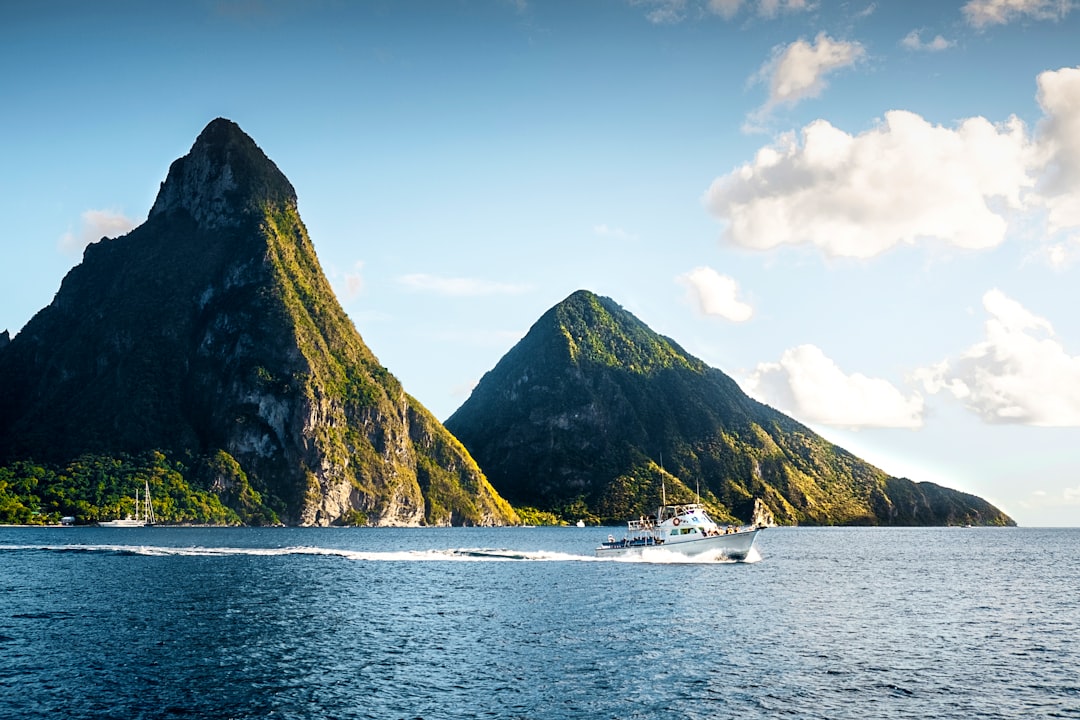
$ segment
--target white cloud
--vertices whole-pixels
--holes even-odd
[[[1016,116],[996,125],[981,117],[967,118],[952,128],[934,125],[916,114],[901,110],[888,111],[882,123],[858,135],[850,135],[821,119],[804,126],[800,134],[786,133],[758,151],[753,160],[714,180],[704,197],[709,210],[724,223],[724,241],[755,249],[770,249],[787,244],[811,244],[830,256],[873,257],[896,246],[932,239],[965,249],[987,249],[1002,243],[1011,222],[1034,220],[1045,225],[1046,245],[1039,252],[1057,269],[1072,259],[1070,241],[1057,234],[1080,227],[1080,66],[1040,73],[1037,96],[1043,115],[1031,137]]]
[[[450,396],[462,400],[467,399],[478,384],[478,380],[472,380],[470,382],[453,386],[450,390]]]
[[[977,28],[983,28],[989,25],[1001,25],[1025,17],[1041,20],[1059,20],[1065,17],[1072,8],[1072,0],[970,0],[961,8],[968,23]]]
[[[1037,99],[1045,115],[1037,127],[1036,137],[1039,159],[1043,166],[1043,172],[1038,188],[1039,194],[1048,211],[1048,225],[1051,233],[1063,228],[1080,226],[1080,66],[1041,73],[1037,79]]]
[[[79,233],[69,231],[62,235],[58,243],[60,250],[69,255],[79,255],[88,245],[98,241],[103,237],[117,237],[127,233],[135,227],[136,223],[122,214],[111,210],[95,210],[91,209],[82,213]]]
[[[965,119],[955,130],[934,125],[914,113],[891,110],[877,128],[852,136],[819,119],[802,129],[801,145],[793,134],[782,135],[775,144],[759,150],[754,160],[715,180],[705,194],[706,205],[717,218],[726,222],[725,241],[762,251],[786,244],[813,244],[830,256],[871,257],[902,243],[913,243],[922,238],[936,238],[961,248],[978,249],[996,246],[1003,241],[1007,225],[1001,205],[1019,208],[1022,191],[1034,184],[1027,171],[1031,153],[1022,122],[1014,118],[999,127],[982,118]]]
[[[952,47],[954,43],[946,39],[940,34],[928,41],[924,41],[921,36],[922,30],[913,30],[900,41],[905,48],[916,51],[938,52]]]
[[[709,0],[708,5],[708,9],[714,14],[719,15],[727,19],[730,19],[737,15],[743,4],[743,0]]]
[[[1080,485],[1073,487],[1066,487],[1050,491],[1042,490],[1034,490],[1024,499],[1018,504],[1026,510],[1035,510],[1050,509],[1059,510],[1064,506],[1080,505]]]
[[[747,393],[805,422],[848,428],[869,427],[888,427],[917,428],[923,426],[923,398],[916,392],[907,398],[887,380],[868,377],[859,373],[847,375],[816,346],[808,344],[786,350],[778,363],[761,363],[743,386]]]
[[[618,227],[611,227],[606,224],[600,224],[593,227],[593,231],[597,236],[616,239],[616,240],[627,241],[636,240],[638,237]]]
[[[435,293],[440,295],[457,297],[522,294],[530,289],[526,286],[467,278],[448,278],[427,274],[419,273],[402,276],[397,280],[403,285],[411,290]]]
[[[648,21],[655,24],[673,24],[681,22],[687,17],[687,0],[629,0],[631,6],[644,6],[650,9],[645,13]]]
[[[1071,267],[1080,257],[1080,235],[1067,237],[1059,242],[1050,242],[1040,247],[1024,259],[1024,264],[1031,262],[1041,262],[1047,264],[1053,271],[1062,272]]]
[[[753,307],[738,299],[738,286],[734,279],[720,274],[712,268],[702,266],[680,276],[676,279],[684,285],[702,313],[721,317],[734,322],[744,322],[750,319],[753,313]]]
[[[362,273],[363,267],[363,261],[356,261],[351,270],[343,272],[333,266],[329,270],[328,276],[337,295],[342,302],[349,302],[360,296],[363,292],[365,284]]]
[[[769,86],[769,97],[766,103],[757,113],[758,118],[779,105],[793,106],[804,99],[818,96],[826,86],[825,78],[828,74],[855,64],[865,56],[865,50],[859,42],[835,41],[824,33],[819,33],[813,43],[800,39],[787,46],[775,50],[772,58],[764,64],[752,80],[767,82]]]
[[[646,8],[646,18],[653,24],[675,24],[691,18],[699,19],[709,14],[717,15],[729,20],[740,14],[744,6],[762,17],[772,19],[783,13],[803,12],[812,9],[815,5],[807,0],[628,0],[631,6],[640,6]]]
[[[782,12],[799,12],[809,10],[812,4],[805,0],[755,0],[709,0],[707,6],[710,12],[728,19],[735,17],[744,6],[756,6],[758,14],[763,17],[774,18]]]
[[[1064,427],[1080,426],[1080,356],[1070,356],[1056,335],[1049,321],[1032,313],[995,288],[984,295],[983,305],[990,318],[985,323],[986,339],[966,350],[955,360],[947,360],[915,373],[929,393],[947,391],[988,422]]]
[[[346,300],[351,300],[356,298],[363,290],[364,284],[361,272],[363,267],[363,261],[357,261],[354,266],[352,271],[344,273],[345,296]]]
[[[758,5],[758,11],[760,15],[771,18],[776,16],[782,12],[799,12],[806,11],[812,8],[814,4],[805,0],[759,0]]]

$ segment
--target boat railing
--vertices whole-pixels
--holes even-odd
[[[684,517],[692,514],[696,511],[704,512],[704,506],[699,503],[688,503],[677,505],[666,505],[661,508],[658,514],[661,521],[677,517]]]

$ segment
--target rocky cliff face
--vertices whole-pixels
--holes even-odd
[[[145,223],[127,235],[89,245],[80,264],[67,275],[52,304],[38,313],[0,353],[0,462],[26,458],[62,462],[81,453],[139,452],[158,448],[209,474],[208,484],[226,496],[248,482],[286,522],[321,526],[342,521],[385,525],[514,523],[517,515],[493,489],[467,452],[375,358],[335,299],[297,210],[295,190],[278,169],[236,124],[220,118],[207,125],[188,155],[174,162]]]
[[[479,461],[496,489],[513,503],[558,512],[569,518],[584,515],[612,521],[654,512],[664,490],[669,501],[691,501],[699,495],[721,519],[787,524],[1013,524],[1010,519],[984,500],[934,485],[894,478],[830,443],[792,419],[747,397],[731,378],[690,355],[671,340],[660,336],[611,300],[580,290],[547,312],[480,382],[470,397],[445,424]]]

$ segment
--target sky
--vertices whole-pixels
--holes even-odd
[[[1071,0],[193,0],[181,3],[42,1],[0,5],[0,265],[0,329],[16,334],[54,295],[89,243],[123,234],[144,221],[170,165],[216,116],[236,121],[289,178],[324,271],[366,343],[412,395],[443,421],[544,312],[581,288],[609,297],[691,353],[736,379],[746,391],[891,474],[971,492],[997,505],[1023,526],[1080,526],[1080,4]]]

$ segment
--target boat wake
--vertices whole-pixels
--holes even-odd
[[[84,545],[0,545],[0,553],[34,552],[64,554],[98,554],[123,556],[172,557],[222,557],[245,556],[259,557],[312,556],[339,557],[347,560],[373,562],[603,562],[661,564],[692,564],[734,562],[723,558],[691,557],[660,549],[650,550],[636,557],[602,558],[554,551],[471,548],[378,551],[362,551],[346,549],[308,546],[293,546],[277,548],[188,546],[182,547],[143,545],[88,544]],[[756,562],[761,559],[756,550],[752,548],[751,555],[741,563]]]
[[[265,557],[298,556],[323,556],[365,561],[560,561],[594,560],[594,558],[556,552],[473,548],[383,551],[360,551],[347,549],[309,546],[292,546],[276,548],[254,547],[233,547],[129,545],[100,544],[96,545],[0,545],[0,553],[15,552],[73,553],[160,557],[219,557],[242,556]]]
[[[600,559],[605,562],[661,564],[687,564],[691,565],[712,564],[750,564],[758,562],[762,559],[756,547],[752,547],[745,558],[737,559],[725,556],[722,552],[711,554],[686,555],[675,550],[660,548],[646,548],[637,555],[606,557]]]

